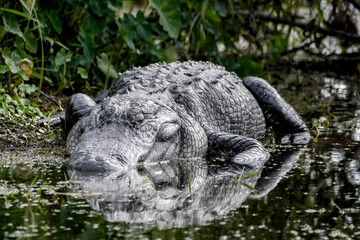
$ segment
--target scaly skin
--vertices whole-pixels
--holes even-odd
[[[168,64],[162,63],[153,64],[142,68],[135,68],[120,74],[118,79],[102,97],[96,99],[97,103],[80,93],[70,99],[66,114],[66,128],[71,130],[68,135],[67,145],[71,154],[70,167],[83,171],[98,172],[126,169],[133,166],[154,170],[157,162],[170,161],[175,165],[179,164],[178,159],[204,157],[213,147],[234,153],[230,164],[252,169],[261,167],[269,158],[269,154],[259,141],[264,137],[267,122],[274,129],[280,142],[286,144],[306,144],[310,138],[309,131],[294,109],[285,102],[269,84],[258,78],[246,78],[242,80],[233,73],[227,72],[224,68],[208,62],[197,62],[189,61],[184,63],[176,62]],[[80,112],[83,105],[86,110]]]

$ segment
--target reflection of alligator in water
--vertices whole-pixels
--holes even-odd
[[[186,166],[176,178],[169,178],[166,183],[155,177],[151,177],[149,173],[160,174],[159,167],[170,172],[179,172],[175,165],[164,162],[154,165],[148,165],[142,171],[132,170],[105,176],[99,175],[84,175],[80,172],[74,172],[72,190],[84,194],[91,207],[102,212],[108,221],[117,222],[127,222],[153,224],[162,229],[177,227],[185,227],[191,225],[202,225],[225,216],[232,210],[238,209],[248,197],[255,198],[262,197],[272,190],[291,168],[298,158],[300,151],[289,151],[273,154],[270,161],[266,164],[260,178],[260,173],[248,179],[243,178],[250,172],[246,171],[242,174],[243,180],[234,185],[234,180],[239,177],[239,172],[235,173],[228,169],[216,169],[217,166],[210,166],[200,158],[195,161],[182,162],[183,166]],[[256,188],[261,193],[257,194],[251,194],[250,189],[243,184]],[[218,172],[226,172],[226,174],[219,175]],[[276,163],[274,168],[271,163]],[[189,189],[189,179],[191,188]],[[157,185],[161,184],[161,189]]]
[[[285,144],[306,144],[310,138],[309,131],[294,109],[286,103],[266,81],[253,77],[240,79],[233,73],[228,72],[222,67],[210,63],[189,61],[182,63],[178,62],[153,64],[143,68],[135,68],[119,75],[118,79],[110,89],[93,100],[85,95],[77,94],[71,97],[66,110],[66,128],[68,132],[67,147],[72,155],[69,164],[72,169],[89,172],[108,172],[112,170],[131,171],[136,167],[143,168],[147,165],[170,161],[172,166],[180,164],[180,159],[189,159],[203,157],[213,148],[233,153],[230,163],[241,168],[245,167],[249,169],[260,168],[269,159],[269,154],[258,140],[264,138],[265,122],[274,129],[278,142]],[[168,183],[168,178],[176,177],[179,173],[171,172],[155,176]]]

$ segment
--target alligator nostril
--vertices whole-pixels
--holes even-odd
[[[169,187],[173,185],[173,181],[172,180],[167,174],[162,171],[156,171],[158,172],[154,172],[151,176],[151,178],[157,190],[161,190]]]
[[[139,161],[136,167],[137,170],[140,175],[144,174],[146,171],[146,169],[145,169],[143,161]]]
[[[154,182],[154,183],[156,190],[163,190],[172,186],[172,184],[168,182]]]

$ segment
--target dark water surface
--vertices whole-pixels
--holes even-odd
[[[291,147],[281,147],[273,145],[271,134],[264,143],[273,156],[260,174],[244,180],[246,174],[203,178],[208,170],[202,166],[189,166],[192,176],[186,175],[186,179],[192,183],[190,191],[187,180],[182,191],[168,188],[157,192],[151,189],[146,177],[130,171],[121,176],[109,176],[105,179],[89,178],[68,174],[66,167],[67,159],[63,153],[63,145],[56,149],[27,149],[27,151],[8,151],[0,153],[0,238],[7,239],[19,238],[54,239],[235,239],[360,239],[360,211],[359,196],[360,174],[360,80],[347,80],[318,76],[305,76],[301,74],[282,75],[270,80],[284,98],[300,112],[307,123],[315,140],[305,147],[295,149]],[[254,187],[259,190],[259,194],[251,194],[249,187]],[[241,178],[242,182],[237,181],[233,180]],[[281,79],[286,79],[285,84]]]

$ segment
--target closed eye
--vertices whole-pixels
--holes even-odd
[[[157,137],[157,141],[161,142],[165,142],[170,140],[178,134],[180,127],[181,126],[177,123],[168,123],[164,125],[163,125],[159,131]]]

